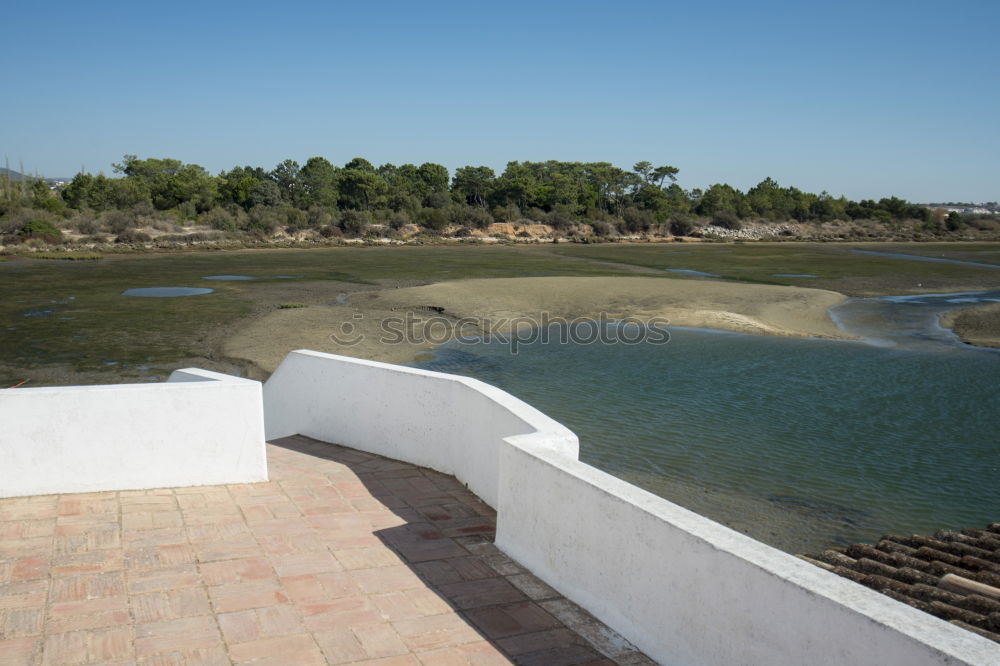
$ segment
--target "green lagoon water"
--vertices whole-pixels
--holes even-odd
[[[504,341],[452,342],[419,367],[474,376],[513,393],[574,430],[581,439],[581,460],[788,552],[809,552],[835,545],[874,540],[884,533],[928,533],[944,528],[981,527],[1000,518],[1000,353],[963,346],[937,324],[936,312],[959,304],[947,300],[969,295],[916,299],[857,299],[833,313],[844,328],[868,335],[877,323],[888,334],[867,343],[762,337],[671,327],[669,344],[559,344],[556,330],[548,343],[523,343],[515,356]],[[1000,291],[971,297],[998,298]]]

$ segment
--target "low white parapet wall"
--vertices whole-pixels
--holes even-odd
[[[441,471],[455,476],[492,507],[497,508],[499,448],[504,445],[503,436],[544,431],[551,433],[545,442],[575,459],[579,451],[576,435],[552,419],[501,390],[474,379],[310,351],[302,350],[290,353],[264,386],[264,409],[267,440],[300,434]]]
[[[994,665],[1000,662],[999,645],[761,543],[578,461],[578,440],[568,429],[509,394],[473,379],[310,351],[293,351],[263,387],[267,438],[301,434],[451,473],[497,510],[497,545],[567,597],[584,607],[656,660],[665,664],[821,664]]]
[[[257,482],[268,480],[262,409],[262,388],[259,382],[196,369],[176,370],[166,383],[0,389],[0,497]]]

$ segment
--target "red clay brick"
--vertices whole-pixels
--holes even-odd
[[[224,638],[229,645],[257,640],[261,637],[261,633],[255,610],[247,610],[218,614],[217,618]]]
[[[481,635],[462,618],[455,614],[445,614],[401,621],[392,623],[398,634],[410,649],[416,651],[428,650],[457,645],[474,641],[481,640]]]
[[[112,611],[128,611],[129,605],[127,597],[121,596],[76,600],[52,603],[49,608],[49,619],[62,619]]]
[[[390,624],[385,623],[363,625],[352,627],[354,632],[369,658],[376,658],[393,656],[407,653],[408,649]]]
[[[392,551],[384,546],[361,548],[331,551],[345,569],[365,569],[400,565],[403,561]]]
[[[168,652],[184,652],[202,648],[212,648],[221,641],[214,616],[200,616],[135,625],[135,650],[138,657]]]
[[[329,664],[342,664],[367,658],[366,652],[351,629],[344,627],[314,633],[314,638],[322,650]]]
[[[297,604],[336,599],[358,595],[360,591],[353,579],[346,572],[329,572],[331,573],[313,574],[290,577],[281,579],[282,587],[289,599]]]
[[[522,602],[503,606],[498,606],[469,610],[466,614],[473,623],[481,629],[486,636],[492,639],[497,639],[520,634],[547,630],[562,627],[561,623],[546,611],[533,602]]]
[[[253,581],[210,587],[209,592],[216,612],[227,612],[274,605],[289,602],[288,598],[282,591],[276,581]]]
[[[408,598],[422,615],[432,615],[452,612],[453,608],[443,597],[433,590],[421,587],[404,591]]]
[[[201,588],[192,587],[173,590],[156,592],[139,595],[133,595],[130,600],[133,615],[137,623],[143,623],[208,614],[211,610],[206,592]]]
[[[389,621],[396,621],[423,617],[426,613],[421,612],[405,593],[406,592],[393,592],[381,595],[375,595],[370,597],[377,607],[382,615]]]
[[[126,547],[133,548],[162,545],[181,544],[187,543],[188,539],[187,534],[183,527],[165,527],[156,529],[133,530],[125,529],[123,533],[123,541]]]
[[[132,624],[132,618],[128,610],[112,610],[80,615],[76,615],[59,618],[49,618],[45,625],[45,631],[49,633],[60,633],[65,632],[128,626]]]
[[[195,562],[194,553],[190,545],[182,543],[165,545],[149,546],[131,549],[125,552],[125,566],[129,569],[159,568],[186,564]]]
[[[27,580],[46,577],[49,565],[49,556],[45,555],[33,555],[15,560],[13,566],[10,576],[12,580]]]
[[[461,653],[466,656],[472,666],[504,666],[511,663],[507,658],[502,651],[490,643],[484,641],[482,642],[469,644],[458,647],[457,650]]]
[[[414,655],[402,655],[356,662],[356,666],[420,666],[420,663]]]
[[[303,625],[299,613],[290,605],[280,605],[256,609],[257,620],[263,636],[279,636],[300,633],[304,631]]]
[[[0,664],[8,664],[15,665],[36,663],[42,652],[43,639],[39,637],[24,637],[22,638],[0,639]]]
[[[89,659],[88,650],[88,631],[79,631],[57,634],[50,634],[46,636],[43,651],[43,658],[42,662],[44,666],[66,666],[87,663]]]
[[[44,609],[40,608],[9,609],[0,615],[0,639],[8,639],[41,634],[44,623]]]
[[[196,566],[192,564],[178,566],[127,572],[126,578],[129,594],[136,594],[154,591],[167,590],[201,585],[201,578],[198,573]]]
[[[425,652],[421,652],[416,655],[425,666],[508,666],[513,663],[503,653],[488,642],[480,642]]]
[[[53,577],[70,576],[93,573],[104,573],[122,570],[124,566],[124,558],[122,552],[116,549],[105,549],[57,557],[52,560],[48,573]]]
[[[438,592],[446,599],[460,609],[467,609],[521,601],[526,599],[525,595],[503,578],[497,577],[442,585],[438,587]]]
[[[253,536],[243,520],[231,520],[209,525],[202,525],[186,526],[184,529],[190,542],[194,544],[209,542],[224,542]]]
[[[343,568],[330,552],[310,552],[271,556],[271,562],[280,577],[285,577],[341,571]]]
[[[266,638],[230,647],[230,655],[235,663],[251,663],[255,666],[287,666],[292,663],[298,666],[323,666],[326,662],[319,648],[311,635],[307,634],[273,638]]]
[[[36,519],[46,519],[55,518],[58,514],[57,502],[53,501],[48,501],[30,502],[19,504],[12,502],[5,502],[4,511],[4,519],[10,521]]]
[[[46,602],[50,584],[47,579],[36,579],[38,580],[11,582],[0,586],[0,609],[11,608],[26,608],[43,606]]]
[[[264,553],[254,538],[247,537],[239,540],[196,543],[192,545],[199,562],[205,562],[263,557]]]
[[[310,631],[322,631],[345,627],[349,627],[382,622],[383,618],[373,603],[366,597],[351,597],[327,602],[301,605],[297,606],[303,617],[303,624]]]
[[[373,569],[355,570],[349,572],[350,577],[356,582],[363,592],[370,594],[377,594],[404,590],[423,586],[424,584],[410,568],[404,565],[390,566]]]
[[[89,645],[88,655],[91,663],[105,663],[123,659],[127,659],[133,656],[133,650],[130,630],[126,627],[118,627],[109,629],[88,631]]]
[[[28,520],[22,522],[23,532],[21,536],[25,538],[42,537],[49,537],[55,534],[56,521],[53,517],[52,519]]]
[[[269,559],[261,557],[204,563],[199,566],[204,583],[210,586],[250,581],[271,579],[275,577],[274,570]]]

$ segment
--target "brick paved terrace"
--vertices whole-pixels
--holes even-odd
[[[242,664],[294,666],[314,664],[449,665],[455,664],[640,665],[653,663],[626,642],[508,558],[492,544],[496,514],[449,475],[298,436],[268,444],[270,483],[0,499],[0,665],[30,664]]]

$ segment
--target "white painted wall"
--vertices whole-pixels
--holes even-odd
[[[475,379],[302,350],[290,353],[264,386],[264,408],[267,440],[300,434],[438,470],[455,476],[492,507],[497,507],[498,457],[504,436],[543,430],[550,434],[545,443],[576,459],[578,452],[578,440],[572,432],[537,410],[498,389]]]
[[[138,489],[267,481],[261,383],[196,369],[174,371],[167,383],[63,387],[21,388],[0,391],[0,497],[113,490]]]
[[[297,433],[452,473],[498,511],[497,545],[570,599],[576,601],[658,661],[667,664],[831,664],[923,665],[1000,663],[1000,646],[756,541],[579,462],[577,438],[563,426],[501,390],[467,378],[308,351],[291,352],[263,388],[268,439]]]

